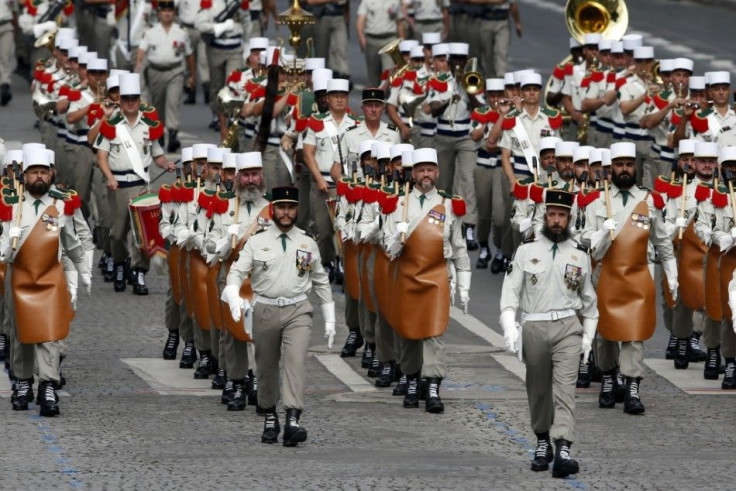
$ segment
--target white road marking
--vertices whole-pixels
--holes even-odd
[[[721,390],[721,380],[704,380],[703,375],[703,364],[691,364],[689,368],[685,370],[675,370],[672,360],[652,358],[643,360],[647,366],[674,385],[688,394],[729,395],[735,395],[736,391]]]
[[[217,395],[218,391],[211,389],[211,380],[193,380],[193,370],[184,370],[179,368],[177,362],[164,360],[159,358],[135,358],[121,360],[129,366],[137,376],[144,380],[152,389],[162,395],[179,395],[212,396]]]
[[[327,354],[316,355],[317,360],[331,373],[336,377],[353,392],[374,392],[378,390],[374,386],[353,370],[354,369],[338,355]]]

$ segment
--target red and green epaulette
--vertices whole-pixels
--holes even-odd
[[[91,127],[99,120],[103,119],[104,115],[104,112],[99,102],[94,102],[88,106],[87,113],[87,126]]]
[[[159,201],[163,204],[165,203],[169,203],[173,202],[173,190],[171,185],[164,184],[160,186],[158,194]]]
[[[669,98],[672,93],[671,90],[664,90],[654,95],[652,101],[657,108],[657,109],[661,110],[666,107],[669,103]]]
[[[149,119],[158,121],[160,119],[158,113],[156,109],[153,105],[142,103],[140,106],[140,110],[144,116],[149,118]]]
[[[207,189],[202,189],[199,194],[197,201],[199,208],[205,210],[209,210],[215,197],[216,191]]]
[[[64,214],[70,216],[74,214],[75,210],[81,208],[81,200],[78,194],[72,189],[57,186],[56,189],[51,189],[48,194],[53,198],[64,202]]]
[[[581,88],[588,88],[591,83],[598,83],[604,80],[605,74],[603,71],[593,68],[583,79],[581,82]]]
[[[724,187],[720,186],[712,190],[711,197],[711,202],[715,208],[725,208],[728,204],[728,189]]]
[[[38,12],[38,7],[42,2],[42,0],[26,0],[23,4],[24,7],[29,16],[36,16]]]
[[[230,200],[235,197],[235,192],[231,191],[224,191],[215,193],[214,190],[210,202],[210,206],[206,210],[206,217],[211,219],[214,214],[223,214],[228,212]]]
[[[380,212],[385,215],[388,215],[394,212],[398,207],[399,197],[404,194],[400,190],[400,194],[386,194],[385,196],[379,204],[380,208]]]
[[[443,93],[447,91],[449,87],[450,73],[443,73],[441,74],[432,76],[429,80],[428,83],[429,88],[439,93]]]
[[[163,137],[164,133],[164,126],[161,122],[156,119],[149,118],[144,112],[144,115],[141,119],[145,124],[149,126],[149,139],[153,141],[154,140],[158,140]]]
[[[662,210],[665,208],[665,203],[664,199],[660,193],[656,191],[651,191],[652,201],[653,199],[653,204],[657,209]]]
[[[601,194],[599,189],[590,189],[589,190],[581,191],[577,194],[576,198],[576,202],[579,209],[583,209],[593,202],[599,198]]]
[[[116,135],[116,131],[115,126],[123,120],[123,115],[119,114],[107,119],[103,119],[100,128],[100,135],[110,140],[115,139]]]
[[[322,113],[315,113],[310,116],[307,123],[307,127],[311,129],[316,133],[324,130],[324,120],[329,116],[329,112],[324,112]]]
[[[565,76],[569,76],[573,75],[573,65],[572,61],[568,61],[563,63],[556,65],[553,71],[553,77],[559,80],[564,80]]]
[[[670,180],[661,175],[656,178],[654,185],[654,190],[660,193],[669,195],[672,184]]]
[[[710,184],[703,182],[699,182],[697,186],[694,194],[695,198],[698,203],[705,201],[711,197],[711,191],[712,187]]]
[[[615,82],[615,88],[618,92],[620,89],[620,88],[624,86],[627,82],[627,77],[619,77],[621,78],[617,78]]]
[[[213,2],[212,0],[201,0],[200,3],[200,10],[207,10],[211,8],[212,8]]]
[[[418,78],[418,74],[417,70],[407,70],[404,74],[403,79],[404,81],[411,82],[416,81]]]
[[[671,112],[670,121],[671,125],[675,126],[679,125],[684,115],[684,111],[680,108],[678,108]]]
[[[19,198],[17,194],[14,193],[5,195],[3,192],[3,196],[0,200],[0,221],[9,221],[13,219],[13,206],[19,204]]]
[[[364,121],[364,117],[350,112],[346,112],[346,116],[353,121],[356,125],[360,124]]]
[[[367,186],[364,191],[363,199],[364,203],[371,204],[377,203],[381,194],[382,194],[380,181],[377,183],[372,183]]]
[[[500,115],[499,113],[488,106],[482,106],[473,110],[471,116],[471,120],[476,121],[482,125],[495,123],[498,119]]]
[[[541,107],[541,110],[548,118],[549,125],[551,129],[556,130],[562,127],[563,121],[561,113],[558,109],[554,108],[545,107]]]
[[[529,187],[534,181],[534,177],[529,178],[515,181],[513,185],[512,193],[517,200],[524,200],[529,198]]]
[[[336,192],[337,196],[346,196],[348,191],[349,191],[350,179],[347,177],[342,177],[338,182]]]
[[[697,133],[705,133],[709,131],[708,116],[711,114],[712,110],[709,106],[703,110],[693,113],[690,120],[693,131]]]
[[[347,193],[345,195],[346,200],[351,204],[355,204],[362,200],[363,200],[366,187],[361,183],[357,184],[349,184]]]
[[[615,84],[616,80],[616,72],[612,70],[609,70],[606,76],[606,80],[607,84]]]
[[[242,79],[242,76],[245,70],[243,69],[236,69],[232,71],[231,71],[227,78],[225,83],[227,84],[234,83],[240,83]]]
[[[534,203],[539,204],[544,202],[544,198],[545,186],[539,183],[532,182],[529,186],[529,197]]]
[[[176,181],[172,187],[172,191],[173,197],[177,203],[191,203],[194,199],[194,195],[196,188],[196,182],[192,181],[181,183]]]
[[[465,201],[461,196],[457,195],[453,195],[442,190],[438,190],[438,194],[444,198],[451,200],[452,210],[455,216],[460,217],[464,216],[467,212],[467,209]]]

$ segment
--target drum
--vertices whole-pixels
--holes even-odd
[[[129,204],[129,210],[132,222],[134,224],[133,229],[137,246],[145,256],[149,259],[157,254],[166,257],[167,252],[165,247],[164,240],[161,236],[159,230],[159,224],[161,212],[161,205],[157,193],[147,193],[139,196],[131,200]]]

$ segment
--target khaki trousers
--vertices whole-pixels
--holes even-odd
[[[15,47],[13,27],[10,22],[0,26],[0,85],[11,85],[11,73],[13,72],[15,65],[14,55]]]
[[[179,131],[180,125],[180,116],[179,118],[184,83],[185,79],[185,70],[183,64],[179,67],[168,71],[159,71],[149,66],[146,71],[146,79],[148,88],[153,106],[159,109],[159,116],[166,129]]]
[[[265,149],[262,153],[262,157],[266,189],[271,189],[274,187],[293,186],[293,183],[291,175],[286,165],[280,156],[278,147],[271,145],[266,145]],[[308,214],[308,210],[305,212]]]
[[[205,47],[206,47],[205,43],[201,40],[201,33],[197,28],[184,27],[188,34],[190,39],[190,42],[196,62],[196,67],[197,71],[196,78],[197,82],[204,84],[209,82],[209,70],[207,62],[207,57]]]
[[[274,306],[257,303],[254,308],[254,344],[259,384],[258,391],[258,406],[265,409],[274,408],[279,401],[279,366],[283,352],[284,358],[280,392],[283,408],[302,410],[304,405],[303,399],[306,374],[306,361],[311,335],[313,309],[309,301],[305,300],[296,304],[283,307]]]
[[[543,433],[549,431],[552,440],[564,439],[573,442],[575,438],[575,390],[581,351],[582,326],[576,316],[554,321],[532,321],[524,323],[522,338],[524,361],[527,369],[526,376],[526,387],[530,411],[532,429],[536,433]]]
[[[397,354],[395,350],[396,338],[398,337],[382,315],[379,313],[376,314],[375,333],[376,351],[379,361],[383,363],[397,359]]]
[[[444,26],[442,20],[440,20],[429,22],[422,22],[415,20],[414,25],[414,29],[412,33],[412,38],[416,40],[422,45],[422,36],[424,33],[441,32]]]
[[[178,328],[179,330],[180,338],[185,342],[193,342],[194,338],[194,329],[193,322],[186,309],[185,301],[183,298],[179,308],[179,315],[180,323]]]
[[[232,70],[242,68],[243,64],[243,47],[230,50],[225,50],[210,46],[206,46],[206,53],[208,62],[210,78],[210,106],[213,112],[220,113],[221,109],[217,101],[217,92],[224,86],[226,78]]]
[[[473,176],[476,165],[477,155],[474,143],[469,137],[456,137],[437,135],[435,139],[435,146],[438,158],[440,174],[438,179],[437,188],[462,196],[466,203],[467,214],[462,218],[465,224],[476,224],[477,216],[476,194]]]
[[[389,56],[379,54],[380,49],[395,37],[375,37],[366,33],[366,46],[364,54],[365,55],[367,70],[366,76],[370,87],[378,87],[381,83],[381,75],[384,70],[389,68],[394,65]]]
[[[512,248],[510,230],[510,216],[506,211],[509,207],[512,200],[510,193],[510,184],[503,171],[502,167],[490,168],[477,165],[473,173],[475,192],[477,200],[477,239],[482,242],[487,241],[492,230],[493,244],[499,251],[508,248]],[[504,249],[504,240],[509,242]]]
[[[721,324],[720,334],[721,354],[726,358],[732,358],[736,357],[736,334],[733,329],[733,325],[730,319],[724,319]]]
[[[106,186],[106,179],[98,167],[94,166],[93,175],[92,189],[97,211],[97,215],[95,218],[95,223],[97,238],[97,247],[107,254],[111,254],[110,249],[110,231],[112,222],[110,212],[108,193]]]
[[[473,31],[477,33],[478,39],[477,45],[474,50],[478,57],[479,65],[479,71],[486,77],[503,77],[507,67],[508,53],[510,41],[510,35],[509,20],[495,20],[491,21],[478,18],[472,21],[473,27]]]
[[[171,285],[169,283],[169,289],[168,287],[165,303],[165,318],[164,323],[169,332],[178,332],[181,324],[180,306],[175,302]]]
[[[336,257],[335,242],[335,234],[332,221],[331,221],[325,200],[336,197],[336,188],[333,187],[329,188],[327,193],[320,192],[317,187],[313,177],[311,177],[312,181],[310,200],[310,207],[311,215],[314,221],[314,235],[319,248],[320,254],[323,264],[334,261]]]
[[[345,298],[345,319],[346,325],[350,331],[360,331],[360,317],[359,302],[346,295]],[[361,333],[362,336],[362,330]]]
[[[224,339],[224,356],[221,355],[226,364],[223,368],[227,371],[228,377],[233,380],[243,380],[247,374],[249,366],[249,347],[252,343],[243,342],[236,339],[226,330],[221,333],[221,339]]]
[[[369,311],[367,303],[365,299],[367,295],[371,295],[370,291],[366,292],[361,289],[358,302],[359,318],[359,324],[361,333],[367,344],[376,344],[376,314]],[[358,255],[358,273],[361,278],[365,275],[369,277],[369,282],[373,283],[373,277],[374,267],[373,258],[369,258],[366,262],[365,267],[363,267],[363,259],[365,252],[361,249]]]
[[[619,342],[610,341],[605,339],[599,334],[596,338],[597,349],[595,354],[597,363],[600,369],[605,372],[609,371],[618,366],[622,375],[626,377],[644,377],[644,349],[643,342],[639,341],[631,342],[621,342],[619,348]]]
[[[444,378],[446,374],[446,360],[445,345],[443,335],[419,340],[414,340],[402,339],[400,353],[400,363],[403,373],[409,375],[413,375],[420,371],[423,377],[430,378]]]
[[[72,163],[71,170],[72,185],[79,195],[82,203],[82,211],[85,218],[90,216],[90,206],[92,195],[92,187],[93,171],[96,165],[95,156],[91,148],[85,145],[81,145],[70,143],[65,143],[64,147],[68,162]]]
[[[344,17],[340,16],[327,16],[323,15],[317,19],[314,31],[316,56],[321,57],[326,59],[326,66],[336,72],[342,75],[349,75],[350,71],[348,60],[348,37],[347,28]]]
[[[130,200],[137,196],[146,189],[145,186],[133,186],[124,188],[119,187],[114,191],[108,192],[109,205],[112,219],[112,226],[110,235],[111,251],[112,256],[115,263],[122,263],[126,258],[131,257],[131,268],[140,268],[147,272],[149,268],[149,259],[144,256],[138,248],[128,248],[128,236],[131,231],[132,225],[128,207]]]

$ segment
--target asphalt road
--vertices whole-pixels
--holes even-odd
[[[307,405],[302,420],[310,435],[307,443],[295,449],[260,444],[262,420],[250,406],[243,412],[227,412],[219,402],[219,394],[194,383],[189,372],[178,369],[176,362],[157,363],[166,334],[162,324],[167,277],[149,273],[150,296],[137,298],[129,292],[116,294],[96,273],[91,298],[82,297],[69,341],[70,354],[64,366],[68,384],[61,399],[61,417],[40,419],[35,408],[26,413],[11,412],[7,387],[0,385],[0,420],[3,424],[1,489],[94,488],[206,488],[399,489],[545,489],[549,488],[652,489],[731,488],[736,466],[733,459],[736,410],[733,394],[709,394],[699,375],[703,365],[691,364],[689,381],[674,376],[669,364],[659,364],[666,338],[662,325],[646,345],[649,370],[641,388],[647,415],[635,417],[597,407],[597,387],[577,392],[577,437],[572,450],[582,466],[576,479],[553,480],[549,473],[531,473],[528,468],[534,436],[530,429],[522,367],[499,347],[498,300],[503,278],[486,271],[474,271],[469,318],[455,311],[446,335],[450,369],[441,389],[447,411],[441,416],[404,408],[385,389],[372,391],[357,358],[342,364],[324,345],[321,319],[316,315],[308,367]],[[736,18],[732,11],[696,3],[656,0],[630,3],[631,29],[652,36],[658,57],[685,56],[693,49],[697,72],[731,66],[732,27]],[[513,40],[510,52],[511,69],[533,67],[546,74],[566,54],[567,38],[560,1],[520,0],[525,37]],[[23,81],[15,77],[13,102],[0,110],[0,137],[11,143],[37,140],[30,103]],[[210,111],[202,104],[182,107],[184,143],[217,141],[219,136],[206,128]],[[365,76],[363,61],[353,33],[349,49],[354,81],[359,85]],[[342,318],[343,295],[335,289],[338,314],[338,348],[346,334]],[[139,368],[148,362],[155,364],[147,373]],[[359,107],[357,92],[352,98],[352,107]]]

